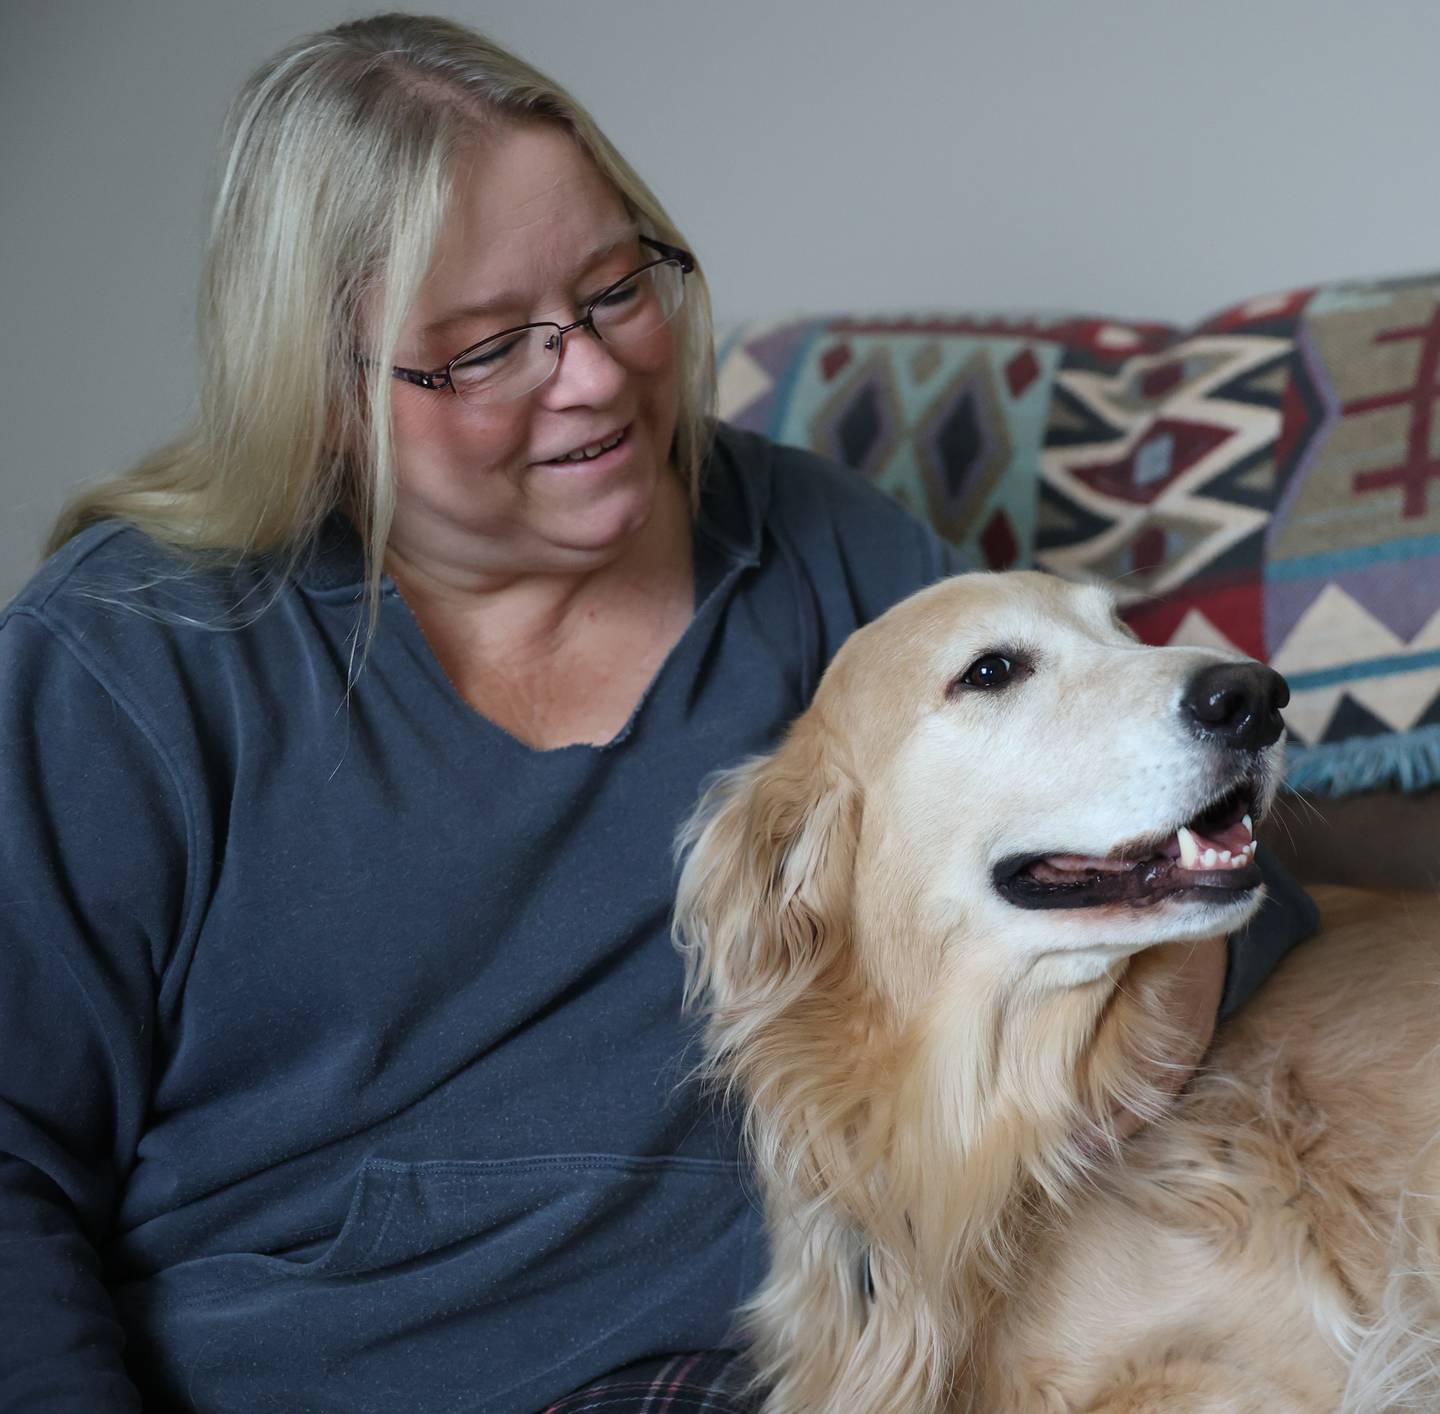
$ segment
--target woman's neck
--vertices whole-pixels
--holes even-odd
[[[467,546],[459,535],[446,535],[436,553],[423,552],[394,536],[384,566],[414,612],[426,621],[461,626],[475,645],[491,644],[526,657],[563,651],[565,644],[614,607],[653,597],[660,588],[690,581],[692,552],[688,497],[677,477],[667,475],[658,486],[653,509],[643,526],[612,553],[528,564]]]
[[[421,562],[396,551],[385,564],[455,688],[477,711],[530,745],[547,748],[579,742],[598,744],[611,740],[624,725],[693,614],[692,542],[688,496],[677,478],[668,477],[645,526],[615,557],[577,570],[491,571],[480,565],[453,561]]]

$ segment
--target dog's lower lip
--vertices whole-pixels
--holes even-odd
[[[1010,903],[1027,908],[1094,907],[1107,905],[1144,906],[1182,895],[1198,896],[1246,893],[1264,881],[1254,861],[1256,847],[1250,813],[1255,810],[1253,782],[1245,779],[1203,807],[1177,830],[1120,846],[1102,857],[1056,852],[1009,856],[991,871],[995,887]],[[1215,832],[1216,840],[1201,834],[1201,830]]]
[[[1070,909],[1104,907],[1147,907],[1178,898],[1228,900],[1247,894],[1264,881],[1259,868],[1253,861],[1235,869],[1199,872],[1180,869],[1172,861],[1156,859],[1145,862],[1122,874],[1087,878],[1065,886],[1034,883],[1020,870],[1005,881],[997,881],[998,892],[1012,905],[1028,909]]]

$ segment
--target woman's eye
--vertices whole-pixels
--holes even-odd
[[[1012,660],[1000,654],[987,654],[976,660],[959,679],[960,684],[968,687],[986,689],[1003,686],[1011,680],[1015,667]]]
[[[637,283],[631,282],[612,290],[595,300],[596,306],[603,308],[613,308],[621,306],[634,300],[638,293]]]
[[[481,345],[456,366],[456,372],[472,373],[491,370],[502,363],[525,340],[523,333],[510,336],[503,336],[494,341]]]
[[[513,335],[503,336],[479,346],[452,367],[451,378],[457,389],[477,387],[496,377],[503,377],[525,361],[526,334],[522,331]]]

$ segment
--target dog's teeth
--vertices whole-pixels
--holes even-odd
[[[1193,835],[1187,828],[1181,827],[1177,832],[1177,839],[1180,846],[1180,862],[1183,869],[1194,869],[1200,861],[1200,851]]]
[[[1226,866],[1230,865],[1232,858],[1231,852],[1227,850],[1219,851],[1218,859],[1220,863]]]
[[[1248,834],[1253,838],[1254,833],[1253,822],[1251,816],[1247,814],[1242,817],[1242,822]]]
[[[1210,869],[1215,867],[1217,863],[1217,856],[1215,850],[1211,849],[1206,849],[1201,856],[1201,862],[1204,868]]]

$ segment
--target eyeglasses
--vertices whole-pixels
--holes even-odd
[[[583,317],[566,326],[548,322],[526,324],[502,331],[460,352],[441,369],[430,371],[393,367],[393,377],[431,390],[449,389],[468,404],[485,405],[521,397],[546,382],[558,367],[564,336],[578,329],[588,329],[600,342],[621,344],[639,340],[657,332],[673,318],[684,302],[684,277],[696,268],[692,254],[642,235],[640,242],[657,252],[659,257],[604,289],[587,304]]]

